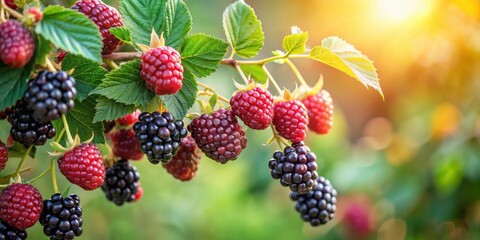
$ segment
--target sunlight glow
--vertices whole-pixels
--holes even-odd
[[[386,19],[395,22],[403,22],[408,20],[419,12],[422,8],[421,4],[422,0],[378,0],[378,10],[382,15]]]

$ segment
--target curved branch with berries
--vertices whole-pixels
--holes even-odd
[[[292,60],[303,58],[319,61],[337,69],[378,91],[383,97],[376,71],[371,61],[354,47],[338,37],[328,37],[317,46],[307,48],[308,33],[296,27],[283,40],[283,49],[275,51],[273,56],[258,60],[254,59],[265,44],[262,24],[251,7],[241,0],[229,5],[222,16],[226,41],[204,33],[190,34],[192,20],[186,4],[180,0],[150,1],[146,4],[139,0],[121,0],[118,10],[98,0],[80,0],[70,7],[51,5],[41,9],[39,1],[20,6],[22,1],[0,0],[0,110],[0,119],[6,119],[11,125],[10,136],[6,145],[0,141],[0,170],[4,169],[11,153],[16,152],[22,159],[15,173],[0,178],[3,189],[0,195],[0,239],[11,235],[24,240],[27,236],[25,230],[39,221],[44,228],[44,233],[53,239],[71,239],[82,234],[82,213],[79,194],[69,194],[58,187],[56,182],[55,163],[65,179],[87,191],[102,190],[108,200],[119,206],[139,200],[143,191],[140,185],[140,176],[133,163],[146,157],[152,164],[160,164],[174,177],[182,181],[190,181],[197,172],[202,155],[222,164],[236,160],[248,144],[244,129],[249,128],[256,130],[271,129],[272,136],[267,143],[276,142],[281,150],[274,153],[272,159],[265,163],[265,172],[270,169],[272,177],[291,190],[291,199],[297,202],[296,209],[304,220],[315,226],[327,223],[334,217],[337,193],[330,183],[317,173],[316,155],[304,144],[309,129],[314,133],[327,134],[332,127],[333,105],[331,96],[323,87],[323,78],[310,88]],[[232,66],[238,73],[244,84],[231,81],[237,88],[231,97],[218,95],[214,87],[203,84],[201,79],[220,69],[220,65]],[[50,144],[51,165],[30,182],[22,176],[22,164],[35,156],[35,146]],[[267,69],[267,64],[285,64],[295,73],[300,88],[288,90],[279,85]],[[31,182],[51,172],[53,191],[50,199],[44,199]],[[131,45],[137,52],[116,52],[122,44]],[[196,102],[201,112],[195,112],[191,109]],[[21,217],[13,216],[16,211],[23,212]],[[273,86],[276,94],[270,93],[269,86]],[[50,141],[58,134],[56,141]]]

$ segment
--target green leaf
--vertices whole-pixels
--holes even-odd
[[[192,27],[192,20],[190,14],[186,5],[182,0],[167,0],[166,12],[166,16],[165,21],[163,27],[164,38],[166,39],[166,45],[170,46],[176,49],[180,49],[181,46],[190,31]]]
[[[250,76],[256,82],[262,84],[266,83],[267,79],[267,75],[264,70],[263,70],[261,65],[241,65],[240,67],[245,74],[246,76]]]
[[[225,55],[227,51],[228,44],[217,38],[204,34],[194,34],[187,37],[184,44],[181,49],[182,65],[190,71],[197,77],[204,77],[209,75],[217,70],[220,61]]]
[[[133,41],[131,33],[126,27],[119,27],[115,28],[110,28],[109,31],[117,38],[123,42],[127,44],[133,45]]]
[[[36,63],[34,64],[44,65],[46,61],[46,56],[52,51],[53,47],[52,43],[44,38],[40,35],[38,35],[37,38],[34,61]]]
[[[172,95],[166,95],[162,96],[162,101],[164,105],[173,116],[177,119],[183,119],[189,110],[193,105],[195,101],[198,89],[197,88],[197,83],[194,76],[188,71],[184,71],[184,78],[182,83],[182,87],[176,94]]]
[[[155,94],[146,88],[144,80],[140,78],[140,60],[136,60],[123,64],[117,69],[108,73],[103,81],[96,89],[91,92],[91,94],[99,94],[114,100],[117,102],[129,105],[144,105],[150,102],[154,98]]]
[[[11,106],[15,104],[16,101],[23,97],[24,93],[27,88],[27,81],[29,78],[34,65],[32,61],[23,68],[18,68],[14,69],[7,66],[2,62],[0,60],[0,109],[4,109]]]
[[[136,108],[134,105],[128,105],[116,102],[114,100],[106,98],[106,97],[101,96],[97,98],[97,103],[95,107],[96,113],[95,111],[95,116],[93,120],[94,123],[110,120],[115,120],[129,113],[135,112]]]
[[[98,144],[106,142],[105,141],[103,129],[103,124],[100,122],[94,122],[95,110],[95,106],[96,102],[94,97],[90,97],[80,102],[77,98],[75,101],[75,107],[67,113],[66,117],[71,134],[74,136],[78,134],[81,140],[84,141],[90,139],[94,133],[94,137],[92,143]],[[52,122],[57,131],[60,132],[64,127],[62,119],[58,119]]]
[[[62,69],[65,71],[70,71],[71,69],[75,69],[71,76],[75,79],[77,83],[76,87],[77,91],[76,99],[81,100],[86,99],[92,90],[93,90],[101,84],[103,79],[108,72],[107,70],[102,67],[97,63],[79,56],[68,54],[67,55],[62,62]]]
[[[305,46],[308,39],[308,32],[303,32],[299,33],[295,33],[290,35],[285,36],[283,40],[283,47],[287,53],[288,54],[297,54],[304,53],[306,50]]]
[[[161,100],[159,96],[155,96],[148,104],[142,106],[141,105],[139,109],[143,112],[151,112],[158,111],[159,109],[160,104],[162,104]]]
[[[119,9],[121,14],[123,18],[125,27],[129,30],[132,36],[135,43],[141,43],[139,44],[149,45],[152,29],[154,29],[158,32],[162,32],[158,30],[163,29],[163,25],[165,17],[166,8],[167,2],[166,0],[147,0],[143,1],[135,0],[121,0]]]
[[[218,96],[216,93],[212,95],[209,100],[209,106],[212,108],[210,109],[214,109],[216,105],[218,97]]]
[[[227,8],[223,14],[223,26],[227,40],[236,54],[245,58],[255,57],[261,49],[264,43],[264,35],[261,24],[256,15],[253,9],[242,0],[240,0],[227,7]]]
[[[36,25],[35,32],[51,42],[57,47],[62,49],[69,53],[82,56],[93,61],[101,62],[101,52],[103,44],[101,38],[98,28],[90,19],[83,14],[70,9],[55,5],[51,5],[44,9],[42,21]]]
[[[337,37],[329,37],[322,40],[322,46],[317,46],[313,48],[310,54],[310,58],[316,60],[333,67],[345,73],[359,81],[367,87],[369,86],[378,91],[383,98],[383,94],[377,73],[372,61],[370,60],[353,46],[345,41]]]

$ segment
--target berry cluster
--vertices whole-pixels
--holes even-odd
[[[32,33],[19,22],[15,20],[9,20],[0,24],[0,60],[8,66],[14,68],[20,68],[25,66],[29,62],[33,55],[35,51],[35,42],[33,38]]]
[[[60,193],[56,193],[49,199],[43,201],[43,210],[40,217],[40,223],[43,227],[44,234],[54,240],[72,239],[79,236],[83,233],[83,229],[82,210],[80,206],[80,198],[76,195],[72,194],[67,197],[63,197]]]
[[[174,177],[182,181],[189,181],[195,176],[198,169],[198,165],[201,158],[201,151],[198,147],[194,140],[190,135],[185,138],[181,139],[181,146],[179,152],[173,157],[171,161],[162,166]]]
[[[106,174],[105,181],[103,185],[102,184],[102,189],[108,199],[114,203],[119,206],[123,205],[126,202],[131,202],[135,200],[135,195],[138,191],[139,185],[138,183],[140,176],[135,167],[130,164],[128,160],[122,159],[115,163],[115,165],[107,169]]]

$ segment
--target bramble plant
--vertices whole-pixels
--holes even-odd
[[[168,173],[183,181],[191,181],[198,169],[201,153],[222,164],[236,160],[248,143],[243,128],[260,129],[271,128],[272,136],[267,143],[276,143],[281,150],[274,153],[271,162],[265,161],[265,172],[271,170],[272,177],[291,190],[291,199],[297,202],[296,209],[304,220],[314,226],[326,223],[333,218],[336,208],[336,191],[329,182],[317,173],[316,155],[302,142],[307,136],[308,127],[317,134],[327,134],[332,126],[333,106],[331,95],[323,88],[323,77],[312,87],[308,86],[293,61],[300,58],[319,61],[343,72],[383,95],[373,63],[354,47],[338,37],[326,37],[319,46],[307,47],[308,33],[292,26],[292,33],[283,38],[283,49],[274,51],[272,56],[258,60],[254,59],[264,46],[264,35],[261,23],[250,6],[241,0],[229,5],[223,14],[224,40],[202,33],[190,34],[192,20],[186,5],[182,0],[145,1],[137,0],[121,0],[118,10],[97,0],[79,0],[70,8],[54,5],[43,7],[37,0],[13,1],[0,0],[0,119],[7,119],[12,126],[7,144],[0,142],[0,167],[4,168],[8,158],[21,158],[15,172],[2,175],[0,202],[0,239],[25,239],[27,234],[24,230],[38,220],[44,227],[44,233],[52,239],[71,239],[82,234],[82,213],[79,196],[58,189],[55,170],[56,162],[66,179],[88,191],[102,189],[108,199],[118,205],[137,201],[141,196],[140,177],[133,163],[146,157],[153,164],[162,164]],[[222,96],[214,90],[216,86],[208,86],[200,81],[219,69],[221,64],[234,67],[243,83],[231,82],[239,89],[231,96]],[[35,146],[50,144],[51,161],[44,172],[30,179],[22,178],[23,165],[28,156],[35,158]],[[277,83],[267,68],[270,63],[283,64],[291,68],[297,78],[299,88],[287,90]],[[32,197],[27,192],[38,192],[32,182],[48,174],[52,176],[53,196],[40,204],[28,205],[27,201]],[[13,210],[35,215],[33,220],[24,216],[13,220]],[[132,46],[135,52],[117,52],[121,44]],[[199,105],[200,112],[192,112],[195,102]],[[12,205],[23,209],[8,209]]]

